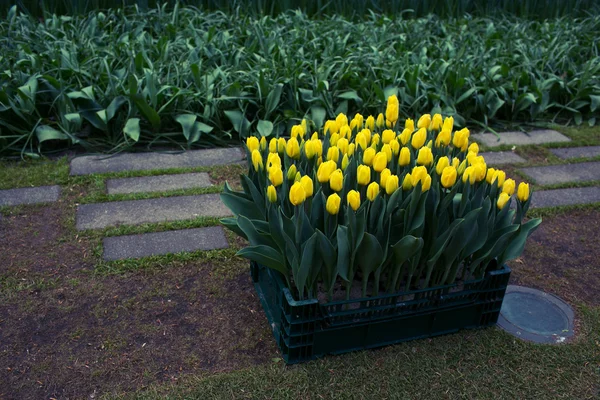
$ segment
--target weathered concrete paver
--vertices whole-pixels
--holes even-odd
[[[146,223],[155,223],[193,219],[199,217],[222,217],[231,215],[230,210],[222,203],[218,194],[205,194],[192,196],[180,196],[142,200],[122,201],[104,203],[86,204],[78,206],[76,226],[78,230],[97,229],[120,225],[136,225]]]
[[[600,187],[585,187],[581,188],[573,188],[561,189],[538,191],[534,192],[532,197],[531,208],[550,207],[558,206],[579,205],[600,202]]]
[[[60,186],[55,185],[53,186],[46,186],[22,188],[4,190],[0,190],[0,206],[9,206],[30,204],[45,203],[53,202],[57,201],[60,195]]]
[[[116,179],[111,179],[107,180],[106,185],[108,194],[125,194],[138,193],[161,192],[173,190],[198,188],[209,187],[212,185],[207,173],[187,173],[185,174],[163,175],[157,176],[139,177]]]
[[[557,184],[575,182],[583,182],[600,180],[600,162],[587,162],[570,164],[522,168],[521,171],[534,180],[538,184],[542,185]]]
[[[582,147],[560,148],[554,149],[550,149],[551,152],[558,157],[564,159],[585,158],[589,158],[596,157],[600,156],[600,146],[586,146]]]
[[[223,249],[228,247],[228,242],[221,226],[161,232],[112,237],[104,238],[103,243],[104,252],[103,254],[104,260],[111,261],[132,258],[138,258],[156,255],[160,255],[183,252],[191,252],[201,250]]]
[[[514,152],[507,151],[503,152],[499,151],[500,152],[488,152],[480,153],[480,155],[484,157],[487,165],[496,165],[515,164],[524,163],[527,161]]]
[[[187,151],[179,153],[123,153],[112,157],[104,155],[85,156],[74,158],[71,162],[70,175],[77,175],[127,171],[178,168],[204,167],[225,164],[230,164],[242,161],[245,155],[241,148],[219,148]]]
[[[537,130],[526,133],[513,131],[499,133],[500,141],[496,135],[489,133],[477,133],[470,136],[477,142],[482,143],[489,147],[496,147],[502,145],[525,145],[534,144],[557,143],[572,141],[568,137],[554,130]]]

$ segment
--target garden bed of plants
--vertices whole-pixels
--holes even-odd
[[[373,112],[391,94],[398,95],[400,116],[406,117],[429,111],[452,115],[457,126],[484,128],[531,123],[542,120],[594,124],[600,105],[598,41],[595,32],[600,31],[600,16],[533,21],[512,16],[440,18],[433,15],[416,19],[391,18],[373,12],[356,21],[338,16],[311,18],[300,12],[290,12],[271,17],[253,17],[239,9],[233,13],[207,12],[183,6],[149,9],[127,8],[70,16],[46,15],[38,19],[11,8],[0,24],[0,153],[35,154],[77,145],[91,151],[121,151],[132,146],[204,146],[225,145],[230,139],[257,131],[266,136],[288,132],[292,124],[307,116],[320,128],[324,120],[342,113]]]

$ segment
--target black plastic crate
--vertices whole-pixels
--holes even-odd
[[[379,347],[404,341],[452,333],[462,329],[478,328],[493,325],[497,322],[511,271],[507,265],[498,270],[487,272],[483,279],[457,284],[359,299],[320,303],[316,300],[296,301],[285,285],[280,274],[264,266],[251,262],[251,271],[254,284],[270,324],[284,360],[290,364],[311,360],[326,355]]]

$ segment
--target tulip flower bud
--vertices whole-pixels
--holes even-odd
[[[318,132],[315,131],[315,133],[314,131],[310,139],[313,140],[318,140],[319,138]]]
[[[403,147],[400,151],[399,161],[399,165],[403,167],[409,165],[411,160],[410,150],[407,147]]]
[[[380,172],[384,170],[386,168],[387,164],[387,155],[383,152],[378,152],[373,159],[373,168],[376,172]]]
[[[474,166],[470,166],[465,169],[465,170],[462,176],[463,183],[465,183],[468,181],[471,185],[475,183],[476,182],[477,172]]]
[[[417,158],[417,164],[419,165],[430,166],[433,162],[433,155],[431,149],[427,147],[423,147],[419,150]]]
[[[403,131],[398,137],[400,141],[403,146],[407,144],[410,140],[413,132],[409,129],[404,129]]]
[[[334,193],[327,198],[326,207],[327,212],[332,215],[337,215],[339,211],[341,200],[341,199],[338,194]]]
[[[286,149],[286,141],[284,137],[278,139],[277,152],[281,154],[283,154]]]
[[[335,133],[330,136],[330,146],[336,146],[338,141],[340,137],[341,136],[337,133]]]
[[[296,138],[293,137],[288,140],[286,147],[286,152],[289,157],[293,159],[298,159],[300,155],[300,149],[298,141]]]
[[[467,161],[465,158],[459,165],[457,169],[457,171],[459,175],[463,175],[465,170],[467,167]]]
[[[269,201],[269,202],[273,203],[277,202],[277,193],[274,185],[269,185],[267,189],[267,197]]]
[[[393,139],[389,144],[391,151],[393,156],[398,156],[400,149],[400,144],[397,140]]]
[[[510,199],[510,194],[509,196],[506,192],[502,192],[499,196],[498,200],[497,201],[497,205],[498,209],[503,209],[504,207]]]
[[[269,167],[268,173],[270,182],[276,187],[282,184],[283,180],[283,172],[280,166],[274,166],[270,168]]]
[[[366,128],[370,130],[374,130],[375,128],[375,119],[372,115],[368,115],[370,116],[366,119],[365,126]]]
[[[341,165],[343,171],[345,171],[349,163],[349,159],[347,154],[344,154]]]
[[[452,116],[445,118],[443,124],[442,129],[443,131],[447,131],[450,133],[452,132],[454,124],[454,120]]]
[[[276,138],[272,138],[269,142],[269,152],[272,153],[277,153],[277,140]]]
[[[363,165],[359,165],[357,168],[357,183],[360,185],[364,185],[362,186],[369,184],[369,183],[371,179],[371,170],[369,166]]]
[[[335,120],[328,120],[327,122],[326,120],[323,130],[325,135],[329,134],[330,135],[338,132],[340,127]]]
[[[412,177],[410,173],[407,173],[404,178],[402,185],[402,189],[405,191],[411,190],[413,186],[412,183]]]
[[[379,186],[376,182],[372,182],[367,188],[367,197],[370,201],[374,201],[377,196],[379,195],[380,191]]]
[[[360,147],[363,151],[364,150],[367,148],[367,140],[365,134],[361,131],[356,135],[355,140],[356,145]]]
[[[460,164],[460,160],[456,157],[455,156],[452,160],[452,166],[454,166],[457,170]]]
[[[350,143],[348,146],[347,154],[348,156],[352,156],[354,154],[356,145],[354,144],[356,143]]]
[[[414,132],[415,128],[414,122],[412,119],[408,118],[405,122],[405,130],[406,130],[410,131],[410,133]]]
[[[387,194],[390,195],[394,193],[398,188],[399,184],[399,179],[397,175],[390,175],[386,180],[386,184],[385,189]]]
[[[349,126],[351,130],[355,129],[355,128],[359,130],[362,129],[363,125],[364,118],[361,114],[357,113],[350,123],[350,126]]]
[[[295,182],[291,187],[289,193],[289,199],[291,203],[295,206],[297,206],[304,202],[306,198],[306,193],[303,187],[300,182]]]
[[[296,182],[300,182],[301,178],[301,173],[298,171],[295,176],[294,181]]]
[[[382,128],[383,128],[385,124],[384,115],[381,113],[380,113],[377,118],[376,123],[377,128],[381,129]]]
[[[424,178],[425,179],[426,175],[428,175],[427,170],[424,166],[416,166],[418,167],[414,167],[411,173],[412,185],[413,187],[417,185],[418,182],[423,182]]]
[[[370,166],[371,166],[376,153],[375,149],[374,149],[370,147],[366,149],[363,154],[363,164]]]
[[[299,183],[301,184],[305,191],[306,197],[308,197],[312,196],[314,191],[314,187],[312,179],[307,175],[303,175],[300,179]]]
[[[415,149],[419,149],[425,144],[427,137],[427,132],[426,128],[420,128],[413,136],[411,142],[412,147]]]
[[[429,128],[431,121],[431,115],[429,114],[423,114],[419,119],[417,124],[417,128],[421,129],[425,129]]]
[[[515,188],[515,181],[512,179],[506,179],[502,187],[502,191],[506,193],[510,196],[511,196],[514,194]]]
[[[380,185],[382,189],[385,189],[386,185],[387,178],[390,176],[391,176],[391,171],[387,168],[385,168],[380,174]]]
[[[336,118],[336,121],[339,126],[340,127],[348,125],[348,120],[347,116],[343,113],[339,113]]]
[[[256,150],[253,150],[251,155],[252,161],[253,166],[256,171],[262,170],[263,168],[263,162],[262,157],[259,150],[255,149]]]
[[[327,152],[327,160],[330,160],[335,162],[336,163],[338,162],[339,158],[339,149],[335,146],[330,146]]]
[[[337,144],[336,145],[341,152],[342,154],[346,154],[348,151],[349,146],[349,142],[348,139],[344,138],[340,138],[337,142]]]
[[[441,157],[438,161],[436,165],[436,172],[438,175],[442,175],[444,169],[450,165],[450,163],[448,157]]]
[[[246,141],[246,145],[250,153],[251,153],[255,150],[258,150],[260,147],[259,141],[256,137],[252,136],[249,136]]]
[[[318,168],[317,173],[317,180],[321,183],[323,183],[328,182],[331,175],[337,168],[337,166],[336,162],[330,160],[330,161],[323,162]]]
[[[428,173],[422,181],[422,192],[428,191],[429,190],[431,186],[432,180],[431,176]]]
[[[479,151],[479,148],[478,144],[474,142],[468,148],[468,152],[472,152],[476,154],[474,155],[478,155]]]
[[[374,134],[371,139],[371,146],[375,145],[375,147],[380,143],[381,139],[379,134]]]
[[[468,140],[470,133],[468,129],[467,128],[463,128],[462,130],[455,132],[452,143],[454,147],[459,149],[463,152],[467,150],[469,141]]]
[[[530,193],[529,184],[522,182],[521,182],[518,187],[517,196],[518,200],[522,202],[526,202],[528,200]]]
[[[442,129],[438,134],[436,138],[436,147],[446,146],[450,143],[451,139],[451,132],[448,130]]]
[[[265,137],[263,135],[260,140],[260,147],[261,151],[263,151],[265,150],[267,146],[267,142]]]
[[[309,140],[305,142],[304,147],[304,151],[306,158],[310,160],[311,159],[315,157],[316,153],[315,144],[313,140]]]
[[[303,134],[300,136],[304,137],[304,136],[308,131],[308,124],[306,119],[302,119],[300,126],[301,126]]]
[[[347,197],[347,202],[350,207],[355,211],[358,209],[361,203],[360,193],[356,190],[352,190],[348,192]]]
[[[297,169],[295,165],[293,163],[288,169],[287,173],[287,177],[288,181],[290,181],[294,180],[297,172]]]
[[[503,187],[503,186],[505,182],[506,176],[505,172],[501,170],[497,170],[494,175],[494,177],[492,180],[492,182],[496,181],[496,185],[497,184],[499,188]]]
[[[434,114],[430,124],[429,129],[434,130],[440,130],[443,124],[443,120],[441,115],[439,114]]]
[[[485,178],[487,170],[487,165],[483,162],[478,162],[473,165],[476,173],[476,181],[479,182],[483,181]]]
[[[303,134],[302,127],[299,125],[293,125],[291,131],[290,136],[295,139],[298,140],[298,138],[302,138]]]
[[[399,112],[399,103],[398,99],[396,95],[391,95],[393,96],[388,97],[387,101],[386,114],[386,119],[393,125],[398,120]]]
[[[457,171],[455,167],[451,166],[446,166],[443,170],[441,177],[441,181],[442,185],[444,188],[448,188],[452,187],[455,183],[457,179]]]
[[[393,140],[397,137],[396,136],[395,132],[389,129],[382,131],[382,141],[384,144],[388,144]]]
[[[493,168],[489,168],[487,169],[486,178],[486,182],[491,185],[493,182],[495,178],[495,176],[496,170]]]
[[[349,126],[345,125],[346,126],[342,126],[339,131],[339,137],[342,138],[350,138],[352,135],[352,131]]]
[[[342,169],[336,169],[330,176],[329,182],[330,186],[331,189],[337,192],[341,191],[343,187],[343,174],[341,170]]]

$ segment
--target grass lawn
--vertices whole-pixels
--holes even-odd
[[[500,399],[593,399],[600,396],[600,249],[596,235],[600,230],[600,204],[577,207],[533,210],[545,219],[539,230],[534,233],[521,257],[509,263],[513,271],[510,283],[531,286],[560,296],[572,304],[576,314],[576,336],[570,343],[558,346],[527,344],[495,328],[465,332],[366,351],[326,358],[296,366],[283,365],[249,275],[247,261],[235,257],[235,252],[246,243],[229,233],[230,249],[111,262],[101,261],[102,238],[107,236],[213,225],[219,221],[207,218],[168,224],[154,224],[80,232],[75,230],[75,207],[82,202],[123,200],[122,196],[103,195],[103,179],[126,174],[112,174],[77,177],[68,176],[68,161],[64,159],[17,163],[3,162],[0,177],[2,189],[54,183],[64,186],[60,201],[51,205],[1,208],[0,226],[0,399],[47,398],[197,398],[201,399],[260,398],[319,399],[323,398]],[[553,157],[544,146],[529,146],[516,149],[534,165],[546,165],[564,162]],[[600,128],[579,130],[558,128],[575,140],[569,145],[600,144]],[[225,179],[233,180],[243,169],[242,165],[193,170],[208,172],[218,191]],[[159,195],[179,195],[191,192],[168,192]],[[128,175],[160,174],[161,170]]]

